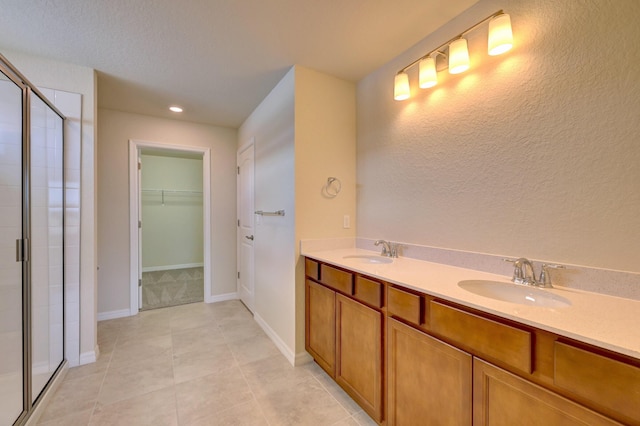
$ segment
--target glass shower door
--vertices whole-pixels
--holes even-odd
[[[23,389],[24,384],[23,351],[23,263],[16,260],[16,241],[22,239],[22,200],[23,196],[22,189],[22,112],[23,106],[22,89],[0,72],[0,424],[13,424],[24,410]]]
[[[31,98],[30,152],[31,200],[31,229],[30,233],[31,249],[31,334],[32,350],[31,354],[32,382],[31,400],[36,400],[63,360],[63,237],[63,120],[33,92]]]

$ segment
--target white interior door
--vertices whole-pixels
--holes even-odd
[[[237,234],[238,244],[238,291],[241,301],[246,305],[249,310],[253,312],[254,306],[254,189],[254,145],[253,140],[248,144],[241,148],[238,153],[238,175],[237,179],[238,219],[238,230]]]

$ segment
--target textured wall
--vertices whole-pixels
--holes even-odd
[[[640,50],[636,47],[640,36],[640,2],[634,0],[563,2],[548,0],[488,1],[482,1],[358,84],[358,140],[357,163],[358,195],[358,237],[381,238],[439,247],[548,260],[640,272],[640,142]],[[469,41],[472,69],[459,76],[439,73],[440,83],[435,89],[417,90],[415,70],[410,75],[414,93],[410,101],[394,102],[392,83],[397,70],[500,8],[511,14],[515,46],[511,52],[494,58],[486,55],[486,26],[473,33]]]

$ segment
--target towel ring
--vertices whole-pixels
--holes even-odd
[[[341,182],[338,178],[334,177],[328,177],[327,179],[327,183],[325,187],[325,194],[330,198],[334,198],[338,195],[341,190]]]

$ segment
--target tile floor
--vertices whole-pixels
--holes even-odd
[[[327,425],[343,426],[376,425],[315,363],[294,368],[289,364],[239,301],[229,301],[212,304],[197,303],[142,312],[138,316],[98,322],[98,338],[101,355],[96,363],[69,369],[64,381],[39,420],[39,424],[48,426],[123,425],[131,426],[146,425]]]

